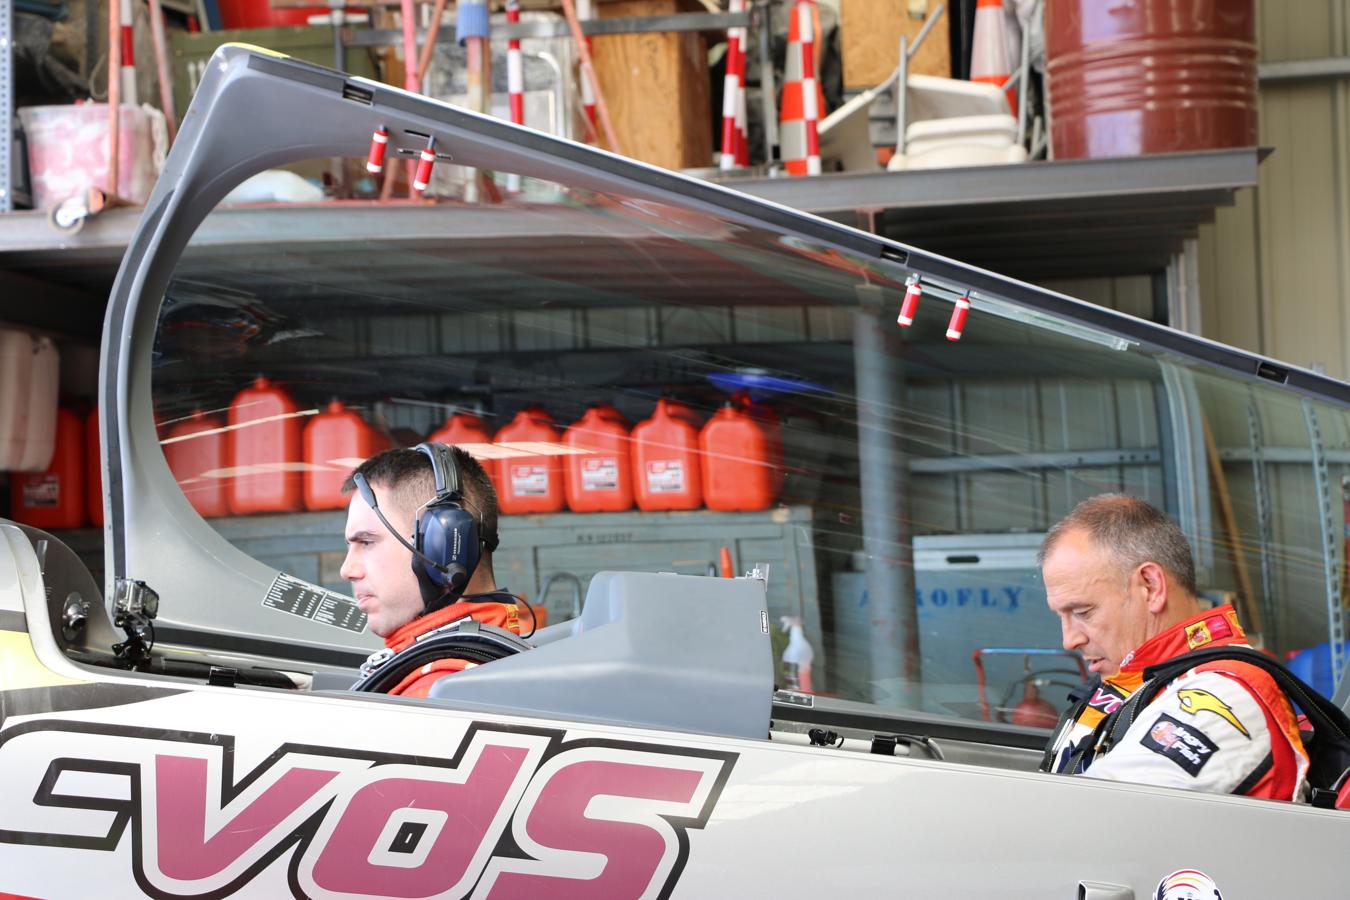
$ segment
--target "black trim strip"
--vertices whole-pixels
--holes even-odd
[[[6,610],[0,610],[0,630],[20,632],[27,632],[26,615],[21,612]]]
[[[1238,785],[1230,792],[1235,795],[1247,795],[1273,767],[1273,752],[1267,754],[1259,765]]]
[[[155,625],[155,631],[157,641],[199,648],[213,649],[242,654],[313,663],[344,668],[358,669],[367,658],[368,654],[332,648],[316,647],[295,643],[235,635],[226,635],[166,625]]]
[[[921,719],[907,719],[901,715],[876,714],[817,707],[808,708],[774,702],[771,712],[775,720],[844,727],[877,734],[921,734],[928,738],[956,740],[1040,751],[1044,750],[1053,733],[994,728],[987,725],[957,721],[940,721],[927,716]]]

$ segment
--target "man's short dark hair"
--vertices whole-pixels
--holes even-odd
[[[1163,511],[1141,499],[1122,494],[1107,493],[1083,500],[1063,519],[1054,525],[1047,534],[1038,553],[1038,563],[1043,566],[1046,558],[1067,531],[1079,529],[1085,532],[1097,546],[1117,562],[1123,575],[1145,562],[1155,562],[1174,578],[1188,594],[1197,594],[1195,568],[1191,547],[1178,525]]]
[[[427,455],[415,449],[397,448],[381,452],[361,463],[348,477],[341,488],[344,494],[355,489],[354,475],[361,474],[376,492],[376,498],[382,509],[390,503],[411,521],[417,509],[435,497],[435,482],[432,464]],[[459,447],[450,446],[458,470],[464,506],[478,521],[479,536],[489,547],[497,545],[498,506],[495,488],[488,473],[474,457]]]

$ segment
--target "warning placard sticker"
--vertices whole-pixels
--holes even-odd
[[[58,506],[60,499],[60,478],[55,475],[44,475],[24,478],[22,482],[22,495],[24,508],[32,509],[37,508],[50,508]]]
[[[327,625],[358,633],[366,630],[367,617],[352,599],[301,580],[285,573],[278,573],[263,601],[264,607],[315,621]]]
[[[684,491],[686,482],[685,477],[684,464],[682,460],[652,460],[647,463],[646,477],[649,491],[653,493],[680,492]]]
[[[581,476],[583,491],[612,491],[618,489],[619,484],[618,465],[618,459],[611,457],[589,458],[582,461]]]
[[[548,494],[548,469],[546,465],[511,465],[511,491],[514,496],[542,496]]]

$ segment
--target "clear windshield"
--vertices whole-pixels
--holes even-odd
[[[1140,495],[1172,512],[1195,543],[1204,597],[1235,604],[1256,641],[1281,654],[1328,641],[1328,594],[1339,589],[1343,555],[1342,478],[1350,473],[1346,411],[1154,352],[1119,337],[977,294],[960,340],[947,339],[957,292],[929,289],[910,328],[897,325],[907,271],[778,233],[643,200],[527,182],[527,201],[407,206],[398,218],[359,203],[280,211],[268,242],[210,240],[218,209],[183,256],[162,304],[153,389],[162,445],[182,490],[223,536],[251,555],[298,578],[344,592],[341,481],[355,461],[388,445],[412,445],[453,424],[457,438],[490,465],[504,503],[496,578],[557,621],[574,615],[594,572],[617,569],[714,575],[765,567],[780,682],[843,698],[976,720],[1047,724],[1035,694],[1057,707],[1082,676],[1081,661],[1061,651],[1058,621],[1048,613],[1034,555],[1045,530],[1081,499],[1110,490]]]

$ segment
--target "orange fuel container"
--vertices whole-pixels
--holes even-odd
[[[306,464],[304,475],[304,504],[308,510],[340,509],[345,507],[349,498],[340,491],[352,468],[377,452],[378,436],[359,414],[346,408],[340,401],[332,400],[324,412],[312,417],[303,432],[304,459]]]
[[[198,514],[204,517],[216,517],[228,515],[230,511],[227,500],[227,481],[225,477],[205,473],[227,469],[231,466],[229,443],[223,429],[224,424],[219,417],[209,415],[198,409],[187,419],[174,424],[162,444],[167,464],[180,488]]]
[[[499,495],[503,492],[496,460],[488,455],[492,452],[486,447],[493,442],[492,434],[479,416],[471,413],[458,412],[451,415],[441,427],[426,439],[431,442],[438,442],[462,447],[480,462],[490,477]]]
[[[772,470],[773,480],[773,493],[775,500],[781,493],[784,477],[784,468],[782,444],[782,428],[781,421],[775,410],[768,403],[756,403],[747,391],[738,391],[730,397],[741,409],[750,413],[764,428],[768,444],[768,460]]]
[[[563,462],[561,455],[528,453],[518,456],[503,457],[499,461],[501,482],[498,497],[500,511],[505,514],[548,513],[561,511],[565,505]],[[520,411],[509,424],[498,431],[494,443],[535,443],[558,444],[559,434],[550,414],[540,406],[530,406]]]
[[[730,401],[709,420],[700,433],[699,444],[702,454],[705,503],[709,509],[724,511],[762,510],[768,508],[776,497],[767,430],[753,415]]]
[[[103,487],[101,473],[99,418],[98,408],[96,406],[87,416],[84,423],[85,485],[88,521],[95,527],[102,527],[104,523],[103,496]]]
[[[571,425],[564,434],[563,442],[568,448],[588,451],[587,453],[567,456],[565,467],[565,491],[568,508],[576,512],[618,511],[630,509],[634,501],[630,442],[628,423],[618,411],[611,406],[602,405],[589,408],[581,419]]]
[[[700,414],[693,406],[672,397],[665,398],[666,411],[670,416],[686,420],[697,429],[702,427],[704,420]]]
[[[303,507],[303,422],[293,414],[298,410],[287,392],[260,376],[252,385],[239,392],[229,407],[227,442],[235,473],[227,484],[227,498],[230,512],[237,515],[267,512],[297,512]]]
[[[698,509],[703,501],[702,476],[699,463],[698,430],[685,418],[671,414],[672,402],[663,398],[658,400],[655,411],[651,417],[635,426],[632,432],[632,463],[635,499],[640,509],[647,511]]]
[[[11,516],[15,521],[46,530],[76,528],[86,525],[85,473],[83,424],[81,418],[68,408],[58,409],[54,453],[46,470],[40,473],[11,473]]]

